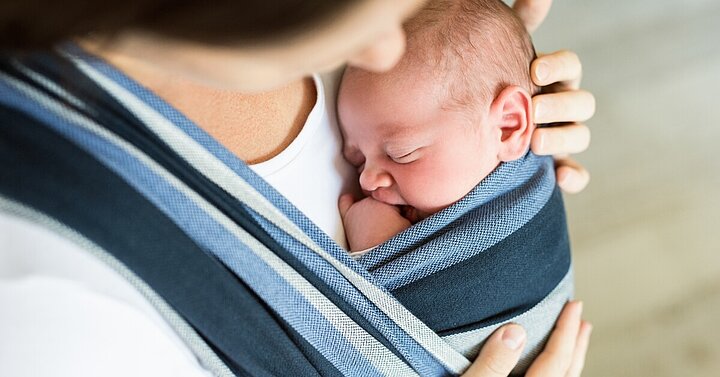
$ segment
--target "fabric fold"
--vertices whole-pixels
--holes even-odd
[[[518,161],[503,164],[458,203],[419,223],[356,260],[243,163],[174,109],[102,60],[89,55],[71,44],[52,52],[24,57],[0,59],[0,166],[0,194],[73,229],[129,268],[208,344],[235,374],[277,373],[278,362],[300,375],[458,375],[470,365],[468,357],[486,334],[472,331],[487,329],[522,315],[554,293],[553,313],[571,293],[569,248],[561,197],[555,186],[551,160],[530,154]],[[529,333],[545,336],[553,326],[541,321],[527,324]],[[274,360],[262,352],[283,353],[283,360]]]

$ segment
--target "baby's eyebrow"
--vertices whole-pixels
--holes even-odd
[[[417,148],[421,144],[422,144],[425,137],[417,134],[417,129],[410,127],[402,127],[390,131],[383,142],[383,146],[386,152],[401,152],[405,150]]]
[[[386,138],[389,139],[395,138],[396,139],[402,139],[414,135],[417,131],[416,127],[408,125],[403,125],[394,124],[390,125],[387,125],[388,129]]]

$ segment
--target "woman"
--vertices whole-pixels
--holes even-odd
[[[332,111],[332,77],[308,79],[307,75],[347,63],[378,71],[392,67],[404,50],[401,22],[423,4],[417,0],[393,1],[367,0],[353,2],[343,7],[323,2],[289,2],[279,7],[267,7],[267,3],[214,5],[213,11],[190,3],[179,6],[146,3],[105,5],[100,9],[65,3],[61,9],[47,11],[56,20],[47,35],[38,34],[40,27],[27,34],[36,38],[22,41],[15,29],[6,46],[26,48],[77,36],[83,49],[103,58],[130,77],[157,94],[234,154],[247,162],[261,165],[257,171],[340,243],[342,235],[334,199],[352,174],[346,166],[323,171],[322,194],[303,203],[296,180],[271,178],[276,170],[263,176],[262,165],[276,161],[300,139],[315,113]],[[56,279],[7,284],[0,294],[16,310],[8,314],[14,327],[2,332],[15,342],[26,340],[45,360],[53,371],[100,372],[91,368],[115,365],[117,374],[170,374],[195,374],[204,372],[187,349],[149,303],[111,270],[76,251],[72,245],[10,216],[2,217],[4,227],[14,243],[2,257],[9,259],[5,266],[26,265],[27,275]],[[569,304],[546,350],[529,371],[541,375],[578,375],[581,369],[590,325],[581,325],[579,304]],[[522,329],[509,324],[493,335],[468,373],[479,376],[508,374],[525,342]],[[535,98],[538,122],[583,121],[593,113],[592,97],[572,90],[559,95]],[[533,64],[533,75],[540,85],[561,82],[560,87],[575,89],[580,75],[577,59],[570,53],[560,53],[544,57]],[[585,126],[573,125],[557,129],[538,130],[532,148],[540,154],[571,153],[586,148],[588,138]],[[558,180],[568,192],[580,190],[587,181],[586,172],[568,160],[559,160]],[[74,364],[68,349],[34,339],[30,328],[48,339],[76,338],[74,345],[86,352],[98,350],[93,363]],[[531,28],[540,21],[550,5],[536,1],[515,4]],[[338,143],[328,114],[322,119],[320,145]],[[26,259],[29,248],[37,255],[37,242],[53,250],[39,260]],[[14,374],[27,359],[15,359],[0,364]],[[46,322],[23,318],[28,313],[51,313]],[[101,334],[78,333],[85,321],[92,323]],[[50,296],[58,302],[26,302],[22,297]],[[6,24],[18,27],[18,19],[23,21],[22,6],[14,9],[16,19]],[[318,111],[321,93],[328,97],[329,105]],[[328,156],[313,154],[331,161],[338,148],[331,147]],[[46,84],[61,98],[68,92]],[[77,289],[78,285],[95,287],[92,293]],[[289,174],[308,174],[312,171],[291,170]],[[128,331],[144,334],[138,337],[126,337]],[[62,327],[50,325],[60,317]],[[566,145],[557,145],[557,139],[565,140]],[[10,118],[5,115],[3,123],[7,126]],[[96,37],[84,36],[94,30]],[[37,5],[24,3],[30,9]],[[104,352],[115,345],[113,352]]]

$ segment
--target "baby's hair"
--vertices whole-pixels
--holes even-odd
[[[531,95],[539,91],[530,78],[530,65],[536,56],[532,41],[524,25],[512,9],[499,0],[431,0],[427,6],[405,24],[405,28],[408,35],[408,55],[403,63],[418,64],[416,59],[420,59],[431,66],[448,85],[448,107],[486,106],[507,86],[516,85],[526,89]]]

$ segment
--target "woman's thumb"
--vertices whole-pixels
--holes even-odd
[[[463,376],[468,377],[493,377],[508,376],[517,363],[519,359],[526,342],[526,333],[522,326],[515,324],[508,324],[498,329],[484,344],[477,358]]]

